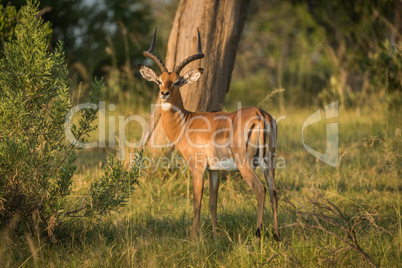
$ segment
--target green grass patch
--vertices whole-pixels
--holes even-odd
[[[231,173],[221,180],[218,203],[218,238],[214,241],[208,207],[208,180],[206,179],[202,206],[200,235],[198,239],[191,239],[192,211],[192,189],[188,171],[173,169],[158,169],[154,172],[145,172],[137,188],[130,197],[128,205],[120,211],[104,217],[98,221],[72,221],[57,228],[58,242],[52,243],[32,234],[16,238],[9,229],[2,230],[0,253],[0,263],[12,267],[24,266],[31,267],[53,266],[79,267],[120,266],[141,267],[235,267],[266,266],[284,267],[305,266],[366,267],[370,265],[363,255],[340,240],[334,234],[349,242],[348,233],[338,226],[352,226],[359,218],[366,217],[354,230],[359,247],[380,267],[397,267],[402,263],[401,192],[402,188],[400,159],[401,137],[396,124],[390,125],[383,113],[370,114],[357,110],[339,112],[339,155],[343,157],[337,169],[317,160],[305,150],[301,141],[301,127],[305,119],[319,108],[309,110],[290,110],[286,112],[286,119],[279,122],[278,157],[285,159],[285,167],[276,170],[276,183],[279,195],[279,222],[283,241],[278,243],[273,240],[272,213],[268,195],[266,199],[263,221],[264,225],[261,239],[255,237],[257,203],[251,190],[238,173]],[[81,168],[76,176],[70,204],[80,201],[81,195],[92,183],[88,178],[100,172],[105,159],[104,150],[78,151]],[[324,221],[319,221],[325,230],[314,228],[315,220],[301,213],[318,213],[318,209],[312,210],[315,191],[327,197],[345,216],[346,223],[339,217],[333,216],[334,225]],[[325,140],[325,124],[318,123],[306,132],[309,136],[306,142],[323,153]],[[290,201],[298,204],[297,213],[290,207]],[[132,138],[139,138],[139,131]],[[368,136],[377,137],[364,140]]]

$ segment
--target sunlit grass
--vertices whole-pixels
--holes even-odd
[[[140,180],[140,184],[133,193],[126,208],[94,222],[88,221],[64,224],[58,228],[59,241],[54,244],[37,237],[13,239],[3,239],[0,261],[9,266],[77,266],[84,267],[109,266],[156,267],[193,266],[246,267],[262,265],[267,262],[275,267],[314,266],[338,266],[367,267],[368,263],[356,251],[346,251],[331,258],[331,250],[338,250],[344,247],[336,238],[320,231],[300,228],[293,226],[298,217],[287,212],[285,197],[288,193],[304,201],[311,188],[318,189],[329,198],[347,215],[352,218],[365,210],[376,215],[374,225],[368,223],[357,229],[359,245],[379,266],[398,267],[402,260],[401,197],[400,162],[389,162],[390,152],[383,146],[360,146],[350,150],[344,155],[338,168],[329,166],[317,160],[305,150],[301,138],[302,125],[306,118],[321,107],[308,109],[289,109],[285,111],[286,119],[279,121],[278,156],[285,160],[285,167],[276,169],[276,184],[279,194],[279,220],[283,242],[278,243],[273,240],[270,203],[267,195],[265,205],[263,234],[261,238],[255,238],[256,210],[256,200],[250,188],[237,173],[228,174],[225,179],[221,180],[218,204],[218,239],[214,241],[208,209],[208,182],[206,178],[201,216],[201,233],[198,239],[191,239],[192,211],[192,198],[191,181],[188,170],[166,169],[146,170]],[[362,110],[341,110],[337,119],[329,122],[339,122],[339,155],[343,154],[351,144],[361,141],[368,136],[377,136],[384,140],[388,137],[394,142],[393,152],[400,153],[401,138],[395,136],[394,130],[401,126],[395,125],[384,127],[386,119],[384,113],[373,114]],[[72,195],[70,199],[71,205],[79,202],[94,176],[100,173],[107,151],[117,152],[115,148],[79,151],[79,172],[76,176]],[[305,130],[305,143],[318,151],[325,152],[325,121],[312,126]],[[126,118],[134,113],[130,108],[117,106],[116,110],[106,116],[122,116]],[[128,125],[126,130],[127,136],[134,140],[140,138],[142,132]],[[279,112],[273,111],[272,115],[280,116]],[[128,155],[136,150],[127,150]],[[145,151],[147,157],[152,155]]]

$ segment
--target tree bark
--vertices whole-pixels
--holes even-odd
[[[182,76],[189,70],[201,67],[204,68],[204,73],[196,83],[185,85],[181,90],[185,108],[190,111],[217,111],[222,109],[226,95],[228,91],[235,60],[236,52],[246,17],[249,0],[181,0],[177,9],[168,43],[167,52],[165,63],[169,71],[173,71],[174,67],[187,57],[197,52],[197,28],[199,28],[201,38],[202,50],[205,55],[205,59],[193,61],[180,72]],[[151,148],[160,147],[155,145],[169,144],[160,121],[160,108],[155,108],[148,126],[148,129],[144,131],[143,142],[149,144]]]

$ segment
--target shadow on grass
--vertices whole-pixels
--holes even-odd
[[[118,215],[109,216],[99,221],[91,222],[86,219],[74,223],[70,222],[66,222],[58,226],[56,232],[59,242],[66,242],[74,240],[79,244],[96,243],[100,238],[111,245],[117,241],[142,239],[149,240],[165,240],[167,239],[193,241],[202,240],[210,242],[217,242],[227,244],[227,242],[242,241],[255,238],[257,211],[252,207],[248,208],[240,208],[236,211],[225,209],[218,211],[218,239],[214,241],[212,229],[212,224],[208,213],[202,213],[200,224],[200,236],[195,240],[191,238],[192,224],[193,220],[192,215],[184,212],[176,216],[171,216],[167,211],[166,214],[153,216],[148,213],[141,213],[125,218],[118,218]],[[273,241],[272,213],[265,208],[263,222],[264,236]]]

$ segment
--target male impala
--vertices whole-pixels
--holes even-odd
[[[259,236],[262,226],[262,216],[266,189],[256,175],[255,169],[258,165],[263,169],[269,190],[273,212],[274,238],[279,240],[279,235],[277,219],[277,198],[274,183],[275,159],[275,148],[277,132],[277,126],[275,120],[266,112],[255,107],[241,109],[233,113],[217,112],[190,112],[185,109],[179,87],[197,81],[203,72],[202,68],[188,71],[184,76],[180,76],[180,71],[188,64],[193,61],[204,57],[201,48],[200,35],[198,31],[198,53],[187,58],[174,68],[173,72],[169,72],[162,61],[153,52],[156,34],[156,29],[150,49],[143,52],[144,56],[151,58],[160,67],[162,74],[158,75],[151,69],[142,65],[138,65],[139,72],[146,80],[155,82],[159,85],[160,91],[159,97],[161,102],[161,121],[167,136],[179,150],[190,167],[192,176],[194,217],[193,222],[193,236],[197,236],[199,227],[201,204],[204,182],[202,178],[206,169],[209,173],[209,185],[210,193],[209,208],[211,214],[214,238],[217,234],[217,199],[219,183],[219,170],[234,171],[239,171],[244,179],[250,186],[256,195],[258,204],[257,225],[256,235]]]

